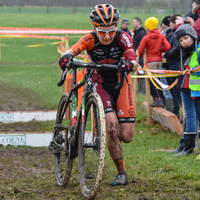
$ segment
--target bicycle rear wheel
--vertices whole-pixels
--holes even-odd
[[[106,133],[105,116],[104,109],[102,101],[100,97],[97,93],[91,93],[86,100],[85,111],[85,125],[84,136],[82,133],[82,128],[80,128],[79,141],[78,149],[79,167],[79,177],[82,190],[83,194],[87,199],[91,199],[95,197],[97,193],[100,186],[100,183],[102,179],[104,164],[105,159],[106,141]],[[90,126],[92,122],[92,131],[86,132],[85,130]],[[91,120],[90,118],[91,115]]]
[[[71,151],[70,134],[71,128],[70,124],[71,120],[71,101],[69,98],[69,94],[65,93],[61,98],[58,108],[56,119],[56,123],[55,127],[59,127],[56,130],[54,127],[54,141],[56,141],[58,145],[60,146],[56,145],[55,159],[54,158],[55,168],[55,173],[57,182],[59,186],[66,186],[69,180],[73,164],[73,159],[71,156]],[[66,112],[67,108],[69,111],[69,120],[65,119]],[[68,127],[69,128],[65,129],[65,133],[62,132],[62,127],[66,127],[67,125]]]

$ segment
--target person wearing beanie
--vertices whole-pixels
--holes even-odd
[[[199,53],[200,49],[200,45],[197,45],[197,34],[195,30],[192,26],[188,24],[184,24],[184,25],[179,26],[175,33],[175,36],[179,43],[181,47],[180,50],[180,59],[181,69],[184,70],[183,74],[189,74],[189,88],[191,92],[189,92],[181,91],[181,95],[185,110],[185,129],[183,135],[184,145],[183,150],[179,149],[180,153],[174,155],[177,156],[188,155],[193,153],[194,152],[197,127],[197,117],[199,112],[200,102],[200,72],[198,72],[192,73],[194,69],[199,66],[200,60],[200,55]],[[183,68],[182,49],[187,49],[190,53],[189,61],[187,67],[185,63]],[[183,84],[183,80],[180,84],[181,85]],[[173,152],[177,153],[177,151]]]
[[[126,32],[131,36],[131,33],[128,28],[129,22],[130,21],[126,18],[124,18],[123,20],[122,18],[121,25],[121,30],[125,31]]]
[[[148,17],[150,18],[146,19],[145,23],[145,27],[149,30],[156,29],[159,22],[159,20],[157,18],[153,17]]]
[[[145,26],[147,31],[147,35],[144,36],[138,48],[139,55],[143,57],[144,52],[146,47],[147,54],[147,58],[148,68],[151,69],[161,69],[162,63],[162,52],[165,52],[170,50],[171,46],[170,44],[165,37],[157,28],[159,21],[158,19],[154,17],[149,17],[145,22]],[[150,82],[150,84],[151,94],[154,100],[154,102],[149,106],[154,107],[162,107],[164,106],[163,101],[163,95],[161,91],[156,89],[154,85]]]

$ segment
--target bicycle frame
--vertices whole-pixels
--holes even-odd
[[[88,95],[93,92],[92,81],[92,69],[100,69],[102,68],[117,69],[117,65],[102,64],[86,63],[81,63],[81,62],[77,60],[72,62],[73,76],[73,81],[72,88],[70,92],[68,101],[70,101],[71,96],[72,98],[72,106],[71,133],[72,141],[76,141],[73,143],[76,144],[78,136],[78,132],[80,125],[80,119],[82,119],[82,125],[81,123],[82,129],[83,140],[84,142],[85,122],[85,101]],[[82,98],[79,115],[77,115],[78,111],[77,108],[77,102],[78,94],[77,96],[78,89],[84,86],[85,84],[85,89],[83,93]],[[86,74],[85,74],[83,79],[82,79],[77,83],[76,77],[77,71],[76,71],[78,67],[83,68],[87,68]],[[125,75],[128,85],[128,81],[127,74],[125,71],[124,73],[120,73],[120,81],[116,88],[118,90],[122,88],[124,81],[124,77]],[[62,75],[61,78],[60,83],[59,81],[58,86],[60,86],[64,83],[67,72],[67,70],[65,70]],[[83,147],[95,147],[92,145],[88,144],[84,144]],[[62,120],[66,111],[66,106],[63,113],[63,115],[61,118]],[[121,58],[122,61],[125,58]],[[98,111],[97,109],[97,113],[98,115]],[[97,128],[99,128],[98,125]]]
[[[82,126],[82,130],[83,140],[84,142],[85,123],[85,101],[88,95],[93,92],[92,83],[92,74],[91,69],[87,69],[86,73],[83,79],[81,79],[77,84],[76,76],[77,72],[76,69],[77,68],[73,69],[73,81],[72,88],[69,95],[69,99],[68,100],[72,97],[72,110],[71,129],[71,137],[73,137],[72,141],[76,144],[78,137],[77,137],[79,132],[78,131],[80,127],[80,125]],[[85,86],[85,89],[82,96],[81,107],[80,105],[79,115],[78,112],[77,106],[78,98],[78,89],[82,87]],[[95,147],[87,144],[84,146],[89,147],[89,146],[93,147]],[[82,124],[80,124],[80,119],[82,119]],[[75,139],[77,140],[74,141],[74,139]],[[66,107],[65,110],[66,112]],[[62,115],[62,117],[61,120],[63,117]]]

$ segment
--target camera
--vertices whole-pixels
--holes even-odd
[[[184,22],[184,24],[187,24],[186,17],[182,17],[182,18]]]

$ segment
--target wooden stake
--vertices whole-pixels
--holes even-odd
[[[152,118],[150,104],[151,103],[150,98],[150,85],[149,78],[145,78],[146,95],[147,103],[148,120],[148,124],[151,124],[152,122]],[[143,57],[144,67],[147,67],[147,54],[145,50]],[[147,75],[147,72],[145,72],[145,75]]]

